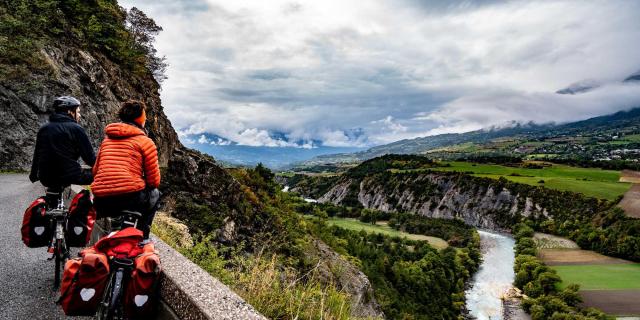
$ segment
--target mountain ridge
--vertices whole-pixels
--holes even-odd
[[[513,127],[498,129],[493,128],[483,129],[461,133],[452,133],[401,140],[386,145],[376,146],[364,151],[355,153],[320,156],[303,163],[295,165],[292,167],[325,163],[357,162],[366,160],[387,154],[422,154],[435,149],[465,143],[486,143],[494,139],[519,136],[539,139],[544,137],[573,135],[580,134],[581,130],[590,133],[600,129],[622,127],[629,125],[635,128],[640,126],[640,106],[628,110],[568,123],[554,124],[517,123]]]

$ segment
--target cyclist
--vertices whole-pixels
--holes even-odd
[[[31,182],[40,181],[47,189],[48,193],[47,202],[51,205],[56,205],[60,194],[64,188],[72,184],[87,185],[94,180],[90,169],[82,169],[77,159],[82,158],[85,164],[93,166],[96,160],[94,150],[84,128],[79,123],[81,102],[72,96],[62,96],[55,99],[53,103],[54,112],[49,116],[49,122],[41,127],[38,132],[31,170],[29,177]]]
[[[137,228],[143,231],[145,240],[148,238],[152,221],[158,206],[160,177],[156,145],[146,134],[144,127],[146,122],[145,104],[141,101],[130,100],[122,104],[118,114],[121,122],[109,124],[105,127],[106,136],[99,150],[97,160],[93,169],[95,179],[91,186],[94,197],[94,204],[99,218],[117,215],[124,210],[130,210],[140,212],[142,216]]]

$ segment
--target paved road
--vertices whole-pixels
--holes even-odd
[[[0,319],[66,319],[60,307],[55,304],[58,292],[53,290],[53,273],[54,265],[53,261],[47,261],[48,255],[45,248],[27,248],[21,241],[20,230],[24,209],[38,196],[44,194],[44,189],[39,183],[33,184],[29,182],[27,175],[21,174],[0,174],[0,315]],[[76,317],[68,319],[80,319]]]

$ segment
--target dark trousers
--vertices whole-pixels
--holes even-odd
[[[150,230],[152,222],[159,205],[159,201],[160,194],[159,189],[146,189],[136,192],[106,197],[94,197],[94,206],[96,210],[98,218],[110,217],[114,218],[122,215],[122,211],[126,210],[139,212],[143,215],[137,225],[138,230],[143,231],[145,240],[149,237]]]
[[[46,199],[49,208],[55,208],[57,205],[59,200],[62,196],[63,191],[72,184],[79,185],[90,185],[93,181],[93,175],[91,169],[82,169],[79,175],[75,177],[70,181],[64,182],[59,181],[54,183],[41,181],[42,184],[47,188],[46,191],[47,192]]]

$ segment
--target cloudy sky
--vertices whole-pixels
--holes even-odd
[[[640,106],[640,84],[622,83],[623,79],[640,70],[640,1],[512,1],[326,0],[320,1],[260,0],[251,1],[193,0],[121,0],[124,7],[136,6],[155,19],[165,30],[158,36],[156,47],[169,61],[168,79],[163,84],[162,98],[165,109],[174,126],[185,135],[199,136],[205,133],[249,146],[371,146],[401,139],[447,132],[462,132],[514,121],[566,122]],[[598,83],[598,88],[582,94],[561,95],[554,92],[577,82]]]

